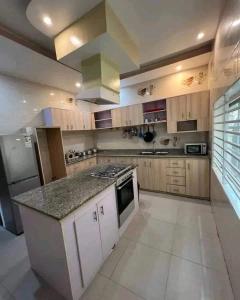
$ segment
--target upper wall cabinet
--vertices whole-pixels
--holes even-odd
[[[47,108],[43,110],[44,125],[50,127],[61,127],[62,131],[77,130],[91,130],[92,128],[91,124],[92,122],[91,117],[91,113],[86,112],[74,111],[64,109],[54,108]]]
[[[204,91],[202,92],[184,95],[167,99],[167,125],[168,133],[175,133],[185,131],[209,131],[209,91]]]
[[[139,125],[143,124],[143,111],[142,104],[136,104],[138,105],[134,105],[118,108],[112,110],[112,127],[116,127],[133,126]]]
[[[112,114],[111,110],[104,110],[106,111],[101,111],[93,113],[94,121],[94,128],[97,129],[112,128]]]

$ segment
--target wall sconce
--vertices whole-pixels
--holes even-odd
[[[152,95],[154,87],[155,86],[151,85],[150,86],[143,88],[139,89],[138,91],[138,95],[143,96],[147,96]]]

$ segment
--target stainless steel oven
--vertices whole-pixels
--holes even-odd
[[[119,228],[122,225],[134,209],[135,205],[134,204],[134,193],[133,178],[133,174],[131,170],[130,172],[126,173],[118,179],[116,184],[117,202],[118,212]]]

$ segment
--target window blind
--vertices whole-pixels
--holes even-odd
[[[229,199],[239,218],[240,218],[240,79],[221,97],[215,102],[213,112],[213,127],[212,150],[213,155],[212,166],[215,173],[223,187]]]

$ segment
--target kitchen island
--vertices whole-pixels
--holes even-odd
[[[78,300],[89,285],[105,260],[111,253],[119,239],[119,235],[124,232],[118,227],[119,222],[116,195],[116,185],[117,178],[101,178],[90,175],[106,167],[101,165],[93,168],[59,180],[44,186],[20,195],[14,198],[15,202],[19,205],[26,239],[31,266],[43,279],[59,293],[67,299]],[[126,222],[124,229],[136,212],[138,208],[138,199],[136,171],[135,166],[131,166],[133,174],[134,202],[136,206]]]

